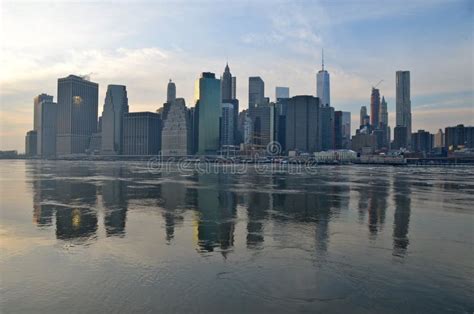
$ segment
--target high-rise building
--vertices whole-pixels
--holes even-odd
[[[194,107],[189,108],[189,119],[191,127],[191,154],[193,155],[197,153],[198,152],[199,124],[199,107],[197,103]]]
[[[262,104],[258,104],[249,108],[249,115],[251,119],[252,123],[252,144],[265,146],[269,143],[274,140],[274,108],[275,108],[273,104],[264,103]]]
[[[222,106],[221,124],[220,139],[221,147],[235,144],[234,135],[234,124],[235,120],[234,115],[235,115],[234,106],[232,103],[223,103]]]
[[[33,130],[29,131],[28,131],[25,137],[25,155],[29,157],[31,157],[36,156],[37,152],[37,131]]]
[[[317,97],[320,99],[320,106],[330,106],[330,76],[328,72],[324,68],[324,55],[322,55],[322,68],[317,74],[317,78],[316,76],[317,81],[316,92]]]
[[[222,101],[227,100],[234,99],[232,95],[232,75],[229,68],[228,64],[226,64],[225,70],[221,78],[221,85],[222,91],[221,90]]]
[[[312,152],[319,151],[321,147],[320,119],[319,112],[320,111],[319,98],[311,96],[295,96],[289,99],[286,114],[286,150],[289,151]]]
[[[286,99],[290,98],[290,91],[289,87],[276,87],[275,90],[275,99],[278,103],[279,99]]]
[[[195,98],[199,113],[198,138],[198,153],[203,155],[208,154],[216,154],[219,148],[219,132],[220,130],[219,123],[221,115],[221,83],[219,79],[216,79],[214,73],[204,72],[196,82],[195,91]]]
[[[351,113],[349,112],[342,112],[342,148],[344,149],[348,149],[350,148],[351,134]]]
[[[424,130],[419,130],[415,133],[412,133],[411,138],[412,147],[412,151],[417,152],[423,153],[424,154],[429,153],[432,149],[433,145],[432,141],[432,137],[430,133]]]
[[[434,147],[438,148],[442,147],[445,147],[445,139],[444,134],[442,130],[443,129],[439,129],[437,133],[434,136]]]
[[[382,148],[387,148],[387,150],[390,146],[390,129],[388,125],[388,113],[387,102],[386,102],[384,97],[382,97],[382,100],[380,105],[379,114],[378,128],[383,132],[382,139]]]
[[[178,98],[171,103],[167,115],[163,120],[162,137],[162,147],[161,151],[163,156],[183,156],[191,154],[191,125],[190,116],[186,107],[185,100],[182,98]]]
[[[237,98],[236,95],[236,78],[234,75],[232,78],[232,99],[236,99]]]
[[[334,114],[334,148],[337,149],[342,149],[342,111],[335,111]]]
[[[359,153],[363,154],[368,153],[372,153],[375,151],[376,145],[376,135],[374,134],[370,134],[359,132],[352,136],[351,145],[351,149]]]
[[[350,131],[351,126],[350,121],[351,117],[350,116],[350,112],[336,111],[334,113],[334,149],[350,149],[350,141],[351,129]]]
[[[249,108],[254,107],[259,104],[263,104],[265,102],[264,89],[264,82],[261,78],[257,76],[258,77],[249,77]]]
[[[96,132],[97,128],[98,106],[98,84],[87,80],[81,77],[73,75],[67,77],[58,79],[58,98],[57,143],[56,147],[58,155],[80,154],[85,152],[89,145],[91,135]]]
[[[58,107],[57,103],[50,101],[42,101],[37,105],[38,111],[38,118],[39,116],[37,127],[37,155],[44,157],[52,157],[56,155],[56,148],[57,126],[57,117]]]
[[[392,148],[395,149],[407,148],[407,138],[406,136],[407,128],[403,126],[396,126],[394,129],[394,139],[393,143]]]
[[[367,115],[367,110],[366,106],[361,106],[360,113],[360,127],[365,126],[365,122]]]
[[[384,97],[382,97],[379,114],[379,123],[382,125],[388,125],[388,113],[387,102],[386,102]]]
[[[39,110],[39,104],[44,101],[53,102],[53,96],[48,95],[44,93],[43,93],[35,97],[34,98],[34,120],[33,124],[34,124],[33,130],[37,130],[40,117]]]
[[[123,146],[123,116],[130,111],[129,110],[128,100],[126,87],[122,85],[108,85],[104,105],[102,116],[102,121],[101,154],[112,155],[121,154]]]
[[[279,98],[275,106],[275,118],[274,116],[275,124],[275,134],[274,139],[280,144],[282,151],[286,151],[286,118],[288,107],[289,98]]]
[[[373,87],[372,89],[371,96],[371,102],[370,106],[371,112],[370,116],[371,120],[371,125],[373,129],[375,129],[379,128],[379,124],[380,106],[380,96],[379,89],[377,89]]]
[[[126,113],[123,118],[123,155],[155,155],[159,154],[161,147],[161,118],[159,114],[150,112],[135,112],[131,113]]]
[[[167,87],[167,103],[172,103],[176,98],[176,86],[174,82],[170,79]]]
[[[410,71],[397,71],[396,74],[396,126],[401,126],[406,127],[407,132],[406,136],[407,140],[407,145],[410,146],[412,123],[411,110],[410,87]]]
[[[327,105],[323,105],[320,109],[319,114],[320,114],[321,136],[321,148],[323,151],[330,150],[334,149],[335,143],[335,135],[334,131],[335,127],[334,108]]]
[[[474,148],[474,126],[466,127],[462,124],[460,124],[454,127],[445,127],[445,147],[449,150],[455,150],[462,146],[466,148]]]

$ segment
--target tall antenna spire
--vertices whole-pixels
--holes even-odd
[[[324,50],[322,47],[322,71],[324,71]]]

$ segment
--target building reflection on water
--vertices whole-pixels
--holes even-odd
[[[408,236],[411,207],[411,186],[409,180],[396,177],[395,176],[393,186],[393,195],[395,206],[393,229],[393,255],[398,256],[405,256],[409,244],[409,240]]]
[[[110,177],[110,180],[105,180],[101,186],[102,203],[104,208],[105,215],[104,216],[104,223],[107,236],[123,236],[125,233],[125,227],[128,204],[126,185],[126,181],[119,179],[124,177],[124,169],[120,167],[117,168],[104,169],[104,174]]]
[[[234,228],[236,216],[236,211],[237,199],[235,193],[225,189],[231,177],[224,174],[216,174],[214,175],[200,176],[199,183],[202,188],[198,189],[197,194],[197,212],[196,219],[198,246],[201,251],[208,252],[212,252],[218,246],[224,256],[231,250],[234,244]]]
[[[106,237],[125,237],[130,206],[137,203],[145,205],[158,212],[163,222],[164,238],[171,245],[175,237],[176,228],[183,226],[186,217],[192,217],[195,239],[195,246],[200,253],[219,251],[224,257],[234,250],[236,226],[240,214],[245,216],[244,228],[246,248],[251,250],[264,248],[266,229],[270,222],[279,230],[285,231],[288,225],[305,225],[305,230],[314,230],[314,245],[316,252],[322,255],[328,251],[331,234],[331,225],[342,213],[350,211],[350,196],[356,197],[354,201],[358,211],[359,223],[367,226],[369,237],[374,240],[384,227],[388,208],[393,204],[393,256],[404,256],[409,244],[408,236],[411,206],[410,198],[411,186],[403,176],[390,176],[373,179],[367,183],[353,175],[336,172],[329,178],[313,176],[298,176],[289,174],[267,175],[231,175],[223,173],[202,175],[195,173],[184,178],[176,174],[152,174],[145,172],[136,173],[130,170],[127,165],[110,167],[80,166],[66,163],[56,167],[45,167],[41,164],[31,164],[33,196],[33,221],[38,227],[46,228],[55,226],[57,239],[79,242],[97,238],[99,224],[103,224]],[[250,181],[254,188],[238,189],[247,186]],[[273,240],[279,236],[274,233]]]
[[[389,178],[385,178],[381,176],[375,179],[369,184],[359,185],[356,189],[359,194],[358,208],[359,216],[359,222],[363,222],[367,215],[367,224],[370,236],[374,240],[377,236],[377,234],[383,230],[385,222],[387,206],[387,201],[389,196],[390,186],[390,182]]]

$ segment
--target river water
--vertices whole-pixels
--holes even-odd
[[[151,168],[147,162],[4,161],[0,162],[1,215],[0,220],[1,253],[0,257],[1,313],[100,313],[104,312],[203,313],[287,313],[295,312],[382,313],[471,313],[474,309],[474,167],[406,167],[324,166],[305,172],[248,170],[237,174],[224,171],[184,171]]]

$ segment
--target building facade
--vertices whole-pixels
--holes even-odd
[[[443,129],[439,129],[437,133],[434,136],[434,147],[438,148],[441,147],[445,147],[445,136],[442,130]]]
[[[454,127],[445,127],[445,147],[449,150],[455,150],[462,146],[466,148],[474,148],[474,126],[466,127],[462,124],[460,124]]]
[[[408,146],[406,134],[407,130],[407,128],[403,126],[396,126],[394,129],[394,138],[392,146],[393,149],[398,149],[407,148]]]
[[[249,77],[249,94],[248,98],[249,102],[249,108],[254,107],[259,104],[263,104],[265,102],[264,89],[264,82],[261,77],[256,76],[258,77]]]
[[[162,147],[161,151],[163,156],[185,156],[191,154],[191,126],[190,115],[186,106],[184,98],[177,98],[170,106],[166,118],[163,119],[163,126],[161,134],[162,138]]]
[[[167,87],[167,103],[171,103],[176,100],[176,86],[174,82],[170,79],[168,84]]]
[[[360,119],[359,128],[366,125],[367,117],[368,117],[367,112],[367,107],[365,106],[361,106],[360,113]]]
[[[286,114],[286,137],[285,141],[286,151],[296,151],[310,153],[321,150],[321,137],[320,110],[319,99],[313,96],[296,96],[289,99]]]
[[[433,147],[432,135],[428,132],[424,130],[419,130],[415,133],[412,133],[411,144],[412,142],[412,151],[421,153],[425,154],[431,152],[431,151]]]
[[[276,87],[275,90],[275,99],[277,103],[280,99],[286,99],[290,98],[290,91],[289,87]]]
[[[373,88],[372,87],[371,98],[371,102],[370,107],[371,111],[370,118],[370,123],[373,129],[379,128],[379,124],[380,106],[380,94],[379,89]]]
[[[220,141],[221,147],[225,146],[234,145],[235,143],[234,136],[235,130],[235,126],[234,124],[236,120],[235,115],[234,105],[231,103],[223,103],[222,106],[221,122]]]
[[[161,118],[159,114],[150,112],[134,112],[125,114],[123,120],[123,155],[155,155],[159,154],[161,147]]]
[[[58,104],[51,101],[43,101],[38,104],[38,115],[39,117],[37,127],[37,155],[38,155],[44,158],[50,157],[54,157],[56,154],[57,121],[58,108]]]
[[[37,131],[33,130],[29,131],[28,131],[25,137],[25,155],[29,157],[32,157],[37,155]]]
[[[348,149],[350,148],[351,134],[351,113],[349,112],[342,112],[342,149]]]
[[[228,64],[227,63],[223,74],[221,78],[221,96],[223,101],[226,100],[234,99],[232,91],[233,90],[232,81],[232,75],[229,68]]]
[[[263,103],[265,104],[258,104],[249,108],[249,116],[252,122],[252,139],[251,143],[256,145],[265,146],[269,143],[274,140],[274,110],[275,108],[273,104]]]
[[[202,155],[211,154],[216,154],[219,148],[219,136],[220,128],[219,123],[221,115],[221,81],[215,78],[215,73],[204,72],[196,82],[195,91],[195,100],[199,110],[198,153]]]
[[[412,125],[411,107],[410,88],[410,71],[397,71],[396,74],[396,126],[400,126],[405,127],[407,132],[406,136],[407,140],[406,141],[408,146],[410,145]]]
[[[104,105],[102,116],[101,137],[101,154],[108,155],[114,155],[121,154],[123,149],[123,118],[125,114],[129,112],[128,100],[126,87],[122,85],[108,85]]]
[[[316,95],[319,99],[320,103],[320,106],[330,106],[330,76],[328,72],[324,68],[324,55],[322,55],[322,66],[321,70],[317,73],[316,80],[317,81],[316,86]]]
[[[335,112],[334,108],[326,105],[320,107],[320,112],[321,134],[321,147],[322,151],[334,149],[335,143]]]
[[[84,154],[89,146],[91,135],[96,132],[97,128],[98,106],[98,84],[87,80],[81,77],[73,75],[67,77],[58,79],[58,99],[57,132],[57,142],[56,147],[58,155]]]
[[[35,97],[34,98],[34,117],[33,126],[34,124],[33,130],[37,130],[38,128],[40,116],[39,104],[44,101],[53,102],[53,96],[43,93]]]

